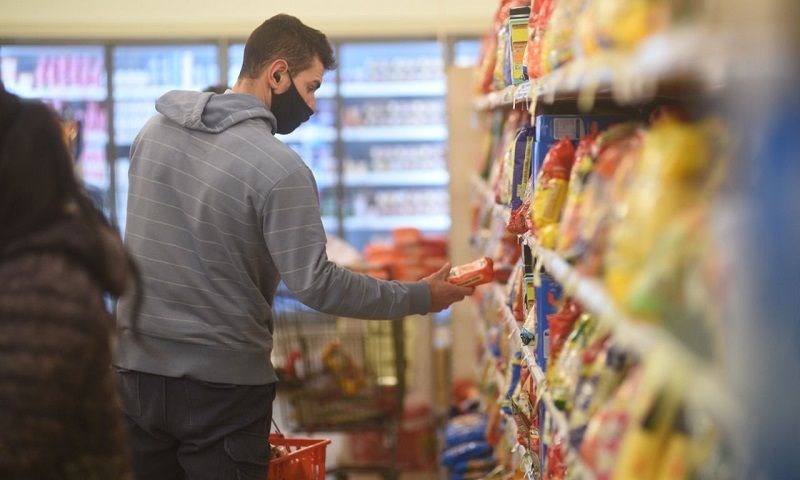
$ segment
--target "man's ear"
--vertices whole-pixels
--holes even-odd
[[[287,80],[289,76],[288,69],[288,65],[286,61],[282,59],[277,59],[271,63],[267,69],[267,81],[271,88],[280,90],[280,89],[288,84]]]

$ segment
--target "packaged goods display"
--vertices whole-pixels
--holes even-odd
[[[468,264],[457,266],[452,268],[447,280],[452,283],[461,286],[473,287],[491,282],[494,276],[492,259],[488,257],[484,257]]]
[[[105,204],[111,187],[110,170],[107,160],[107,152],[109,121],[106,107],[104,103],[108,96],[105,58],[102,46],[25,45],[4,45],[0,52],[0,79],[7,90],[25,98],[37,98],[51,106],[63,121],[72,126],[73,133],[70,143],[70,152],[75,158],[80,176],[89,189],[104,199],[101,203]]]
[[[539,85],[547,92],[563,91],[581,94],[579,105],[584,112],[590,109],[598,86],[604,85],[620,99],[652,96],[653,55],[671,58],[663,51],[670,44],[686,47],[682,54],[687,57],[663,68],[655,68],[656,74],[676,78],[688,68],[694,68],[703,76],[704,55],[699,54],[709,41],[703,40],[702,35],[710,35],[721,15],[719,4],[666,0],[532,0],[516,3],[505,0],[498,3],[493,23],[484,38],[476,90],[483,94],[511,90],[514,101],[504,94],[499,102],[507,104],[530,99],[530,92],[536,92]],[[521,8],[527,8],[527,41],[522,52],[522,81],[515,76],[515,61],[508,51],[514,43],[509,40],[510,25],[519,25],[518,34],[523,36]],[[687,32],[691,32],[692,40],[699,48],[689,48]],[[497,102],[497,98],[488,100],[488,105]],[[529,80],[531,85],[522,85]]]
[[[368,42],[353,41],[342,43],[337,53],[339,94],[333,110],[331,126],[340,130],[333,140],[342,165],[336,175],[344,195],[338,195],[334,211],[343,229],[342,237],[359,250],[372,243],[378,243],[388,238],[393,228],[414,227],[430,233],[443,234],[450,226],[449,193],[446,187],[449,179],[445,158],[445,147],[448,136],[444,97],[446,90],[442,44],[434,41]]]
[[[497,261],[500,254],[514,261],[508,275],[478,288],[478,335],[482,340],[482,389],[494,397],[481,403],[497,465],[487,478],[506,479],[726,479],[731,478],[730,412],[731,395],[712,368],[723,360],[724,316],[720,301],[719,269],[723,261],[713,248],[720,239],[712,229],[712,208],[727,174],[730,134],[717,116],[697,107],[690,113],[682,106],[698,104],[696,98],[681,92],[678,100],[645,98],[634,108],[598,108],[581,101],[583,88],[625,88],[614,81],[620,59],[660,33],[704,19],[708,7],[680,2],[536,0],[529,2],[528,41],[523,60],[530,86],[514,85],[503,74],[510,44],[504,31],[514,22],[514,5],[501,1],[483,48],[477,89],[486,95],[474,104],[490,122],[474,186],[472,247]],[[699,400],[695,390],[707,382],[715,390]],[[500,245],[513,246],[515,238],[520,255],[507,255]],[[569,92],[555,104],[546,92]],[[553,82],[557,87],[536,89]],[[563,100],[577,103],[570,109]]]
[[[445,119],[444,104],[439,100],[385,100],[375,101],[371,100],[357,103],[352,103],[345,107],[342,116],[343,125],[348,127],[371,126],[407,125],[440,125],[444,123]]]
[[[364,262],[370,266],[370,273],[377,273],[382,278],[388,278],[405,281],[416,281],[439,270],[448,260],[448,254],[447,241],[445,237],[425,234],[416,228],[407,227],[394,229],[391,234],[391,240],[387,242],[367,244],[364,250]]]
[[[511,83],[515,85],[522,83],[526,78],[524,64],[524,56],[527,45],[528,37],[528,32],[527,25],[529,21],[531,10],[529,5],[510,9],[508,29],[509,29],[508,35],[509,45],[508,49],[511,63]]]
[[[346,213],[356,216],[392,216],[407,215],[440,214],[446,215],[449,211],[447,200],[448,200],[447,191],[440,189],[369,189],[365,188],[351,194],[345,207]]]

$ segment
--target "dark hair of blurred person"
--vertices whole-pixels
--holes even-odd
[[[0,478],[27,479],[123,479],[131,477],[124,429],[111,362],[111,339],[115,324],[104,306],[104,294],[120,295],[128,290],[138,297],[136,268],[117,235],[91,203],[77,179],[58,118],[50,108],[38,101],[23,100],[6,92],[0,82]]]

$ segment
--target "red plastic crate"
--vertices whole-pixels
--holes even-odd
[[[325,480],[325,466],[326,446],[332,442],[328,439],[289,438],[277,433],[271,433],[269,437],[270,444],[274,446],[284,446],[289,450],[289,454],[279,458],[272,459],[269,464],[268,480]]]

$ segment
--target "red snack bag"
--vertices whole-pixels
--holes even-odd
[[[550,330],[550,338],[549,336],[550,348],[551,362],[555,362],[559,355],[567,338],[571,332],[575,323],[582,312],[579,305],[568,299],[560,311],[547,316]]]
[[[448,278],[448,282],[461,286],[475,286],[491,282],[494,278],[493,271],[493,262],[491,258],[487,257],[483,257],[470,263],[452,268]]]
[[[550,249],[550,242],[541,235],[543,229],[548,226],[558,224],[566,199],[568,181],[575,157],[575,150],[572,143],[569,139],[562,139],[551,147],[546,156],[538,176],[531,207],[533,222],[540,236],[540,242]]]
[[[554,4],[553,0],[534,0],[531,5],[532,7],[531,14],[529,18],[529,28],[530,36],[527,48],[527,67],[528,77],[532,79],[541,77],[544,73],[542,61],[542,41],[550,19],[553,10]]]

